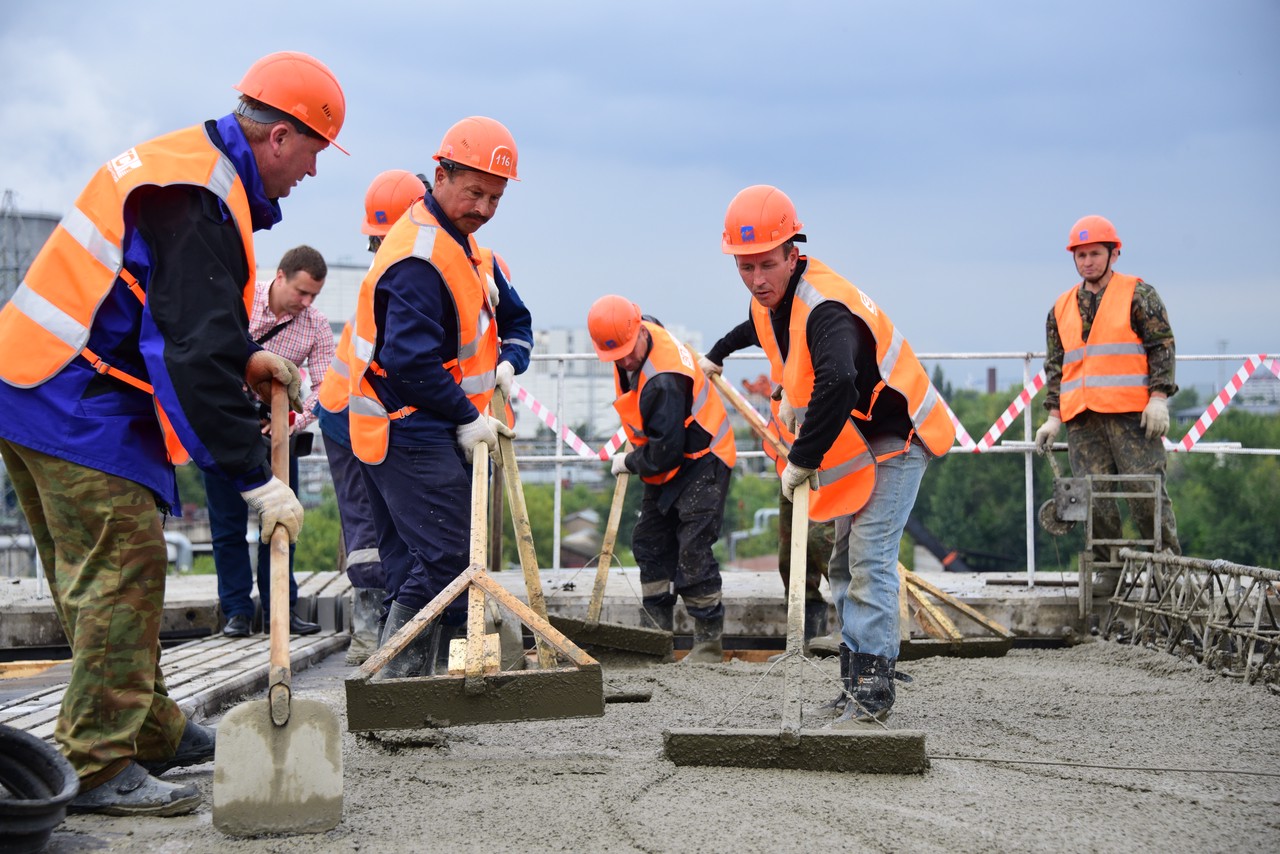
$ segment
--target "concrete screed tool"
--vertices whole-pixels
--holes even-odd
[[[605,702],[600,664],[487,574],[489,447],[481,442],[473,450],[471,544],[470,566],[408,622],[346,682],[348,728],[352,731],[420,728],[604,715]],[[468,593],[467,631],[461,673],[455,674],[451,661],[450,675],[373,679],[388,662],[444,612],[445,608],[464,591]],[[485,595],[515,617],[568,666],[502,672],[497,644],[485,641]]]
[[[618,475],[586,620],[559,616],[553,617],[551,621],[554,626],[577,643],[594,648],[603,648],[655,656],[665,661],[672,660],[674,654],[673,633],[660,629],[600,623],[603,600],[629,478],[625,471]],[[625,444],[617,453],[626,453],[629,446]]]
[[[213,790],[213,825],[225,834],[236,836],[289,833],[320,833],[336,827],[342,819],[343,793],[341,734],[335,711],[319,701],[292,698],[289,643],[289,539],[285,527],[276,525],[270,540],[270,674],[267,700],[251,700],[230,709],[217,728]],[[288,483],[288,439],[287,398],[283,385],[273,380],[271,407],[271,445],[273,474]]]

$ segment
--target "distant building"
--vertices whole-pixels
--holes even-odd
[[[9,299],[23,279],[36,255],[60,221],[59,215],[17,210],[13,191],[5,190],[0,206],[0,304]]]

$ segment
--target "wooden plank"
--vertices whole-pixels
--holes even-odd
[[[1006,627],[982,614],[975,609],[926,581],[912,571],[903,569],[909,583],[920,588],[953,607],[980,624],[1003,637],[1010,638],[1014,637],[1014,633]]]

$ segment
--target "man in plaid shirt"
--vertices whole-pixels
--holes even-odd
[[[249,324],[249,336],[265,349],[297,364],[311,384],[300,414],[290,413],[290,487],[297,493],[298,470],[297,437],[314,420],[318,389],[333,358],[335,348],[333,332],[325,315],[312,305],[324,285],[328,267],[319,251],[304,244],[285,252],[273,281],[257,283],[253,310]],[[254,607],[251,597],[253,574],[245,539],[249,509],[233,483],[205,471],[204,476],[221,609],[225,618],[224,635],[240,638],[252,634]],[[258,589],[263,608],[263,626],[268,625],[269,581],[269,543],[260,542],[258,557]],[[290,632],[301,635],[317,633],[321,627],[290,613]],[[293,544],[290,548],[290,606],[297,602],[297,586],[292,573]]]

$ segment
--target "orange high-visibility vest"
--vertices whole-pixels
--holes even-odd
[[[946,453],[955,440],[955,430],[937,392],[910,345],[885,314],[865,293],[817,260],[808,257],[805,272],[796,289],[790,314],[788,358],[783,362],[770,325],[768,310],[753,299],[752,316],[758,336],[772,364],[781,365],[785,393],[795,412],[798,425],[802,425],[814,388],[814,373],[807,335],[807,323],[810,313],[820,304],[834,299],[864,322],[874,337],[881,380],[862,410],[853,412],[818,468],[819,487],[810,496],[810,520],[823,521],[858,512],[867,502],[875,486],[877,461],[857,426],[857,420],[867,420],[876,398],[885,386],[903,394],[914,430],[928,452],[937,457]]]
[[[664,328],[648,321],[642,321],[643,327],[649,331],[652,341],[651,349],[639,372],[637,387],[624,393],[618,371],[614,371],[615,387],[618,397],[614,404],[630,442],[637,448],[647,444],[648,438],[644,431],[640,407],[641,394],[648,380],[661,373],[678,373],[693,380],[693,396],[690,413],[684,420],[685,428],[696,421],[711,438],[708,448],[683,455],[686,461],[696,460],[712,452],[731,469],[736,461],[736,448],[732,431],[723,402],[687,349]],[[680,470],[680,465],[665,472],[641,477],[647,484],[662,484],[674,478]]]
[[[492,396],[498,355],[498,341],[494,310],[489,301],[489,286],[492,279],[492,257],[482,252],[469,234],[467,238],[471,256],[448,234],[440,234],[441,227],[420,199],[388,232],[360,289],[351,340],[348,415],[353,453],[365,463],[377,465],[385,459],[389,442],[391,421],[410,416],[417,408],[409,405],[388,413],[367,379],[366,372],[382,370],[371,361],[379,333],[374,312],[374,297],[379,280],[391,266],[406,258],[417,257],[430,262],[440,273],[454,304],[457,321],[458,354],[443,364],[479,412],[485,413]]]
[[[247,314],[253,310],[255,265],[251,216],[246,191],[234,165],[215,145],[201,124],[139,144],[100,168],[46,242],[13,297],[0,310],[0,378],[16,387],[33,388],[52,378],[78,356],[82,356],[100,373],[110,375],[155,397],[151,384],[109,365],[86,347],[97,310],[118,279],[144,304],[147,294],[124,266],[124,210],[129,195],[141,186],[196,185],[215,193],[227,205],[239,231],[249,275],[242,291]],[[157,418],[163,430],[170,461],[177,465],[189,460],[157,400]]]
[[[1141,338],[1131,328],[1131,305],[1139,278],[1113,272],[1093,321],[1087,344],[1083,337],[1083,324],[1077,299],[1079,284],[1061,295],[1055,304],[1055,316],[1064,351],[1059,406],[1063,420],[1067,421],[1086,410],[1104,413],[1122,413],[1141,412],[1149,401],[1149,379],[1147,355]]]

